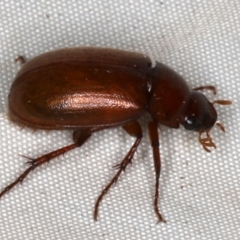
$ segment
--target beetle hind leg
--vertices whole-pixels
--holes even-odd
[[[74,143],[70,145],[64,147],[49,153],[39,157],[35,159],[24,156],[22,156],[28,159],[27,163],[30,164],[30,167],[25,170],[18,178],[2,190],[2,192],[0,192],[0,198],[4,195],[16,185],[19,183],[23,183],[21,182],[26,178],[28,174],[38,167],[45,163],[46,163],[55,158],[75,148],[79,147],[84,144],[84,142],[92,135],[90,133],[84,134],[83,134],[77,138],[74,139]],[[74,133],[76,132],[78,131],[74,131]]]
[[[99,196],[97,200],[95,205],[94,216],[94,220],[96,221],[98,217],[99,207],[100,203],[105,195],[106,195],[108,191],[114,183],[116,183],[119,177],[123,171],[125,171],[126,168],[129,163],[131,163],[131,161],[141,141],[142,137],[142,132],[140,124],[136,121],[132,121],[123,126],[123,129],[130,135],[136,137],[136,139],[134,143],[129,151],[121,163],[114,166],[118,170],[116,174],[112,179],[109,184],[105,187]]]

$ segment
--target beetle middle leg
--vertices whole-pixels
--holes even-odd
[[[115,167],[119,170],[118,171],[111,181],[103,190],[99,196],[97,200],[95,206],[94,215],[94,219],[96,222],[98,215],[99,209],[99,205],[103,198],[114,183],[116,183],[119,177],[123,171],[125,171],[126,168],[129,163],[131,163],[133,157],[141,141],[142,137],[142,132],[140,124],[136,121],[132,121],[123,126],[123,129],[130,135],[136,137],[136,139],[134,143],[129,151],[125,157],[119,165],[118,163]]]
[[[79,130],[77,130],[73,132],[73,137],[74,143],[49,153],[39,157],[35,159],[24,156],[24,157],[28,159],[27,163],[31,166],[25,170],[16,180],[3,189],[0,193],[0,198],[6,193],[19,183],[23,183],[22,182],[30,172],[31,172],[36,168],[40,166],[45,163],[46,163],[55,158],[75,148],[82,146],[85,142],[91,135],[91,131],[87,131],[83,132]]]

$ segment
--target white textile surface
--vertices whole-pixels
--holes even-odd
[[[153,62],[160,61],[170,66],[182,75],[192,87],[209,84],[216,86],[218,92],[215,99],[231,99],[234,103],[230,106],[216,105],[220,120],[227,132],[223,133],[216,127],[210,132],[218,148],[209,153],[205,152],[198,142],[198,133],[188,132],[181,128],[177,130],[161,127],[159,132],[161,143],[162,171],[160,182],[160,209],[168,223],[158,223],[153,208],[153,202],[155,178],[152,156],[152,150],[149,144],[147,128],[148,115],[141,119],[144,137],[132,163],[103,200],[100,209],[99,220],[94,223],[93,216],[94,204],[98,195],[116,172],[112,167],[121,161],[135,140],[119,128],[101,131],[95,134],[85,145],[66,154],[37,169],[23,182],[2,198],[0,202],[0,239],[49,239],[163,239],[240,240],[240,150],[239,132],[240,127],[240,0],[99,0],[38,0],[1,0],[0,5],[0,93],[1,99],[0,112],[0,188],[2,189],[19,175],[27,166],[22,155],[36,157],[72,143],[71,131],[33,131],[27,128],[21,129],[8,121],[7,114],[7,96],[14,77],[20,68],[20,63],[13,60],[19,55],[25,56],[28,60],[44,52],[65,47],[90,46],[109,47],[140,52],[150,56]],[[212,92],[206,91],[207,96],[213,99]]]

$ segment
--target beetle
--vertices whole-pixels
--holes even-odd
[[[27,157],[30,165],[16,180],[2,190],[0,198],[17,184],[22,182],[28,174],[41,165],[75,148],[82,146],[93,133],[104,129],[122,126],[125,131],[136,139],[129,151],[121,162],[115,166],[117,173],[110,182],[103,190],[96,201],[94,213],[94,220],[98,219],[99,205],[103,198],[132,160],[142,138],[142,130],[138,120],[145,113],[150,113],[151,119],[148,125],[150,140],[153,151],[155,170],[155,186],[154,209],[159,222],[165,222],[158,206],[159,192],[159,181],[161,165],[159,149],[158,124],[162,124],[171,128],[179,128],[182,124],[185,129],[199,132],[199,141],[203,148],[209,152],[211,147],[216,147],[209,133],[212,127],[217,124],[223,132],[225,128],[217,120],[217,113],[213,104],[229,105],[232,101],[224,100],[217,100],[210,102],[200,91],[208,88],[216,94],[215,86],[201,86],[192,90],[188,86],[184,79],[168,66],[157,62],[154,67],[149,57],[139,53],[103,48],[86,48],[73,48],[57,50],[40,55],[25,63],[17,75],[11,87],[8,98],[9,118],[17,124],[35,129],[59,130],[68,129],[73,130],[73,143],[69,145],[34,159]],[[202,137],[205,132],[206,136]]]

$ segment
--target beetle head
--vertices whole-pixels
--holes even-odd
[[[203,147],[207,152],[210,152],[209,147],[217,148],[213,141],[209,133],[210,129],[216,124],[223,131],[225,131],[223,125],[217,122],[217,113],[213,105],[216,104],[227,105],[231,104],[231,101],[225,100],[217,100],[211,103],[203,94],[193,91],[190,95],[186,102],[186,104],[183,109],[181,123],[185,129],[189,130],[198,131],[199,133],[199,141]],[[206,133],[206,137],[201,138],[203,133]]]
[[[211,102],[209,102],[207,98],[202,94],[195,91],[193,91],[190,95],[186,102],[186,104],[183,110],[182,116],[182,120],[181,124],[183,125],[186,130],[203,131],[207,131],[211,129],[215,123],[217,119],[217,113]]]

